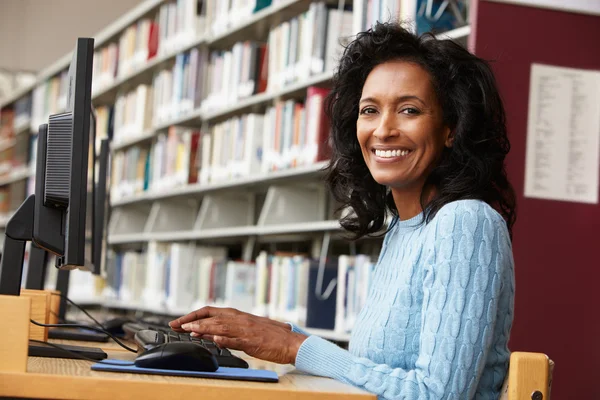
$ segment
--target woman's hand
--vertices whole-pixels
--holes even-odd
[[[283,364],[294,364],[299,347],[307,336],[298,333],[292,332],[289,324],[284,323],[253,315],[230,308],[204,307],[168,323],[172,329],[179,332],[191,332],[192,335],[212,340],[220,346],[231,349],[240,350],[253,357],[272,362]]]

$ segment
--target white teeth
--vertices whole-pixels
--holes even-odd
[[[409,150],[375,150],[375,155],[382,158],[387,158],[405,156],[409,153]]]

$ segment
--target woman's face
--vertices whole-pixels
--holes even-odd
[[[359,105],[359,114],[357,122],[357,136],[365,162],[376,182],[394,189],[421,191],[426,178],[435,165],[445,146],[451,147],[450,129],[444,125],[442,109],[434,90],[429,74],[420,66],[414,63],[403,61],[390,61],[376,66],[368,76],[364,84]]]

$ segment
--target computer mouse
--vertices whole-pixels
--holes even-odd
[[[192,371],[213,372],[218,369],[218,364],[216,359],[208,350],[201,346],[192,342],[170,342],[158,345],[136,357],[135,362],[135,366],[144,368],[159,369],[184,370]]]

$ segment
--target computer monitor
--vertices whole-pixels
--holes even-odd
[[[91,251],[86,252],[86,239],[88,180],[88,165],[90,146],[94,141],[95,128],[92,123],[91,98],[92,66],[94,46],[94,40],[90,38],[78,38],[68,72],[67,106],[65,112],[49,116],[48,124],[42,124],[39,129],[35,193],[27,198],[6,225],[4,252],[0,265],[0,294],[19,295],[21,283],[25,243],[29,241],[56,256],[56,267],[60,269],[76,269],[95,270]],[[89,219],[93,226],[93,218]]]
[[[86,253],[91,249],[92,273],[100,276],[103,258],[105,242],[105,232],[107,216],[107,181],[110,151],[108,139],[102,139],[99,143],[97,155],[94,150],[90,149],[90,158],[95,160],[93,169],[87,169],[95,174],[94,179],[88,183],[88,190],[86,214],[86,228],[90,227],[86,233]],[[25,287],[28,289],[43,290],[46,280],[46,269],[48,262],[48,252],[34,243],[30,250]],[[67,293],[68,287],[68,273],[63,273],[58,276],[55,288],[63,293]],[[93,139],[96,133],[91,133],[90,138],[90,147],[95,145]],[[95,118],[92,118],[91,125],[95,126]],[[92,176],[88,172],[88,177]]]

